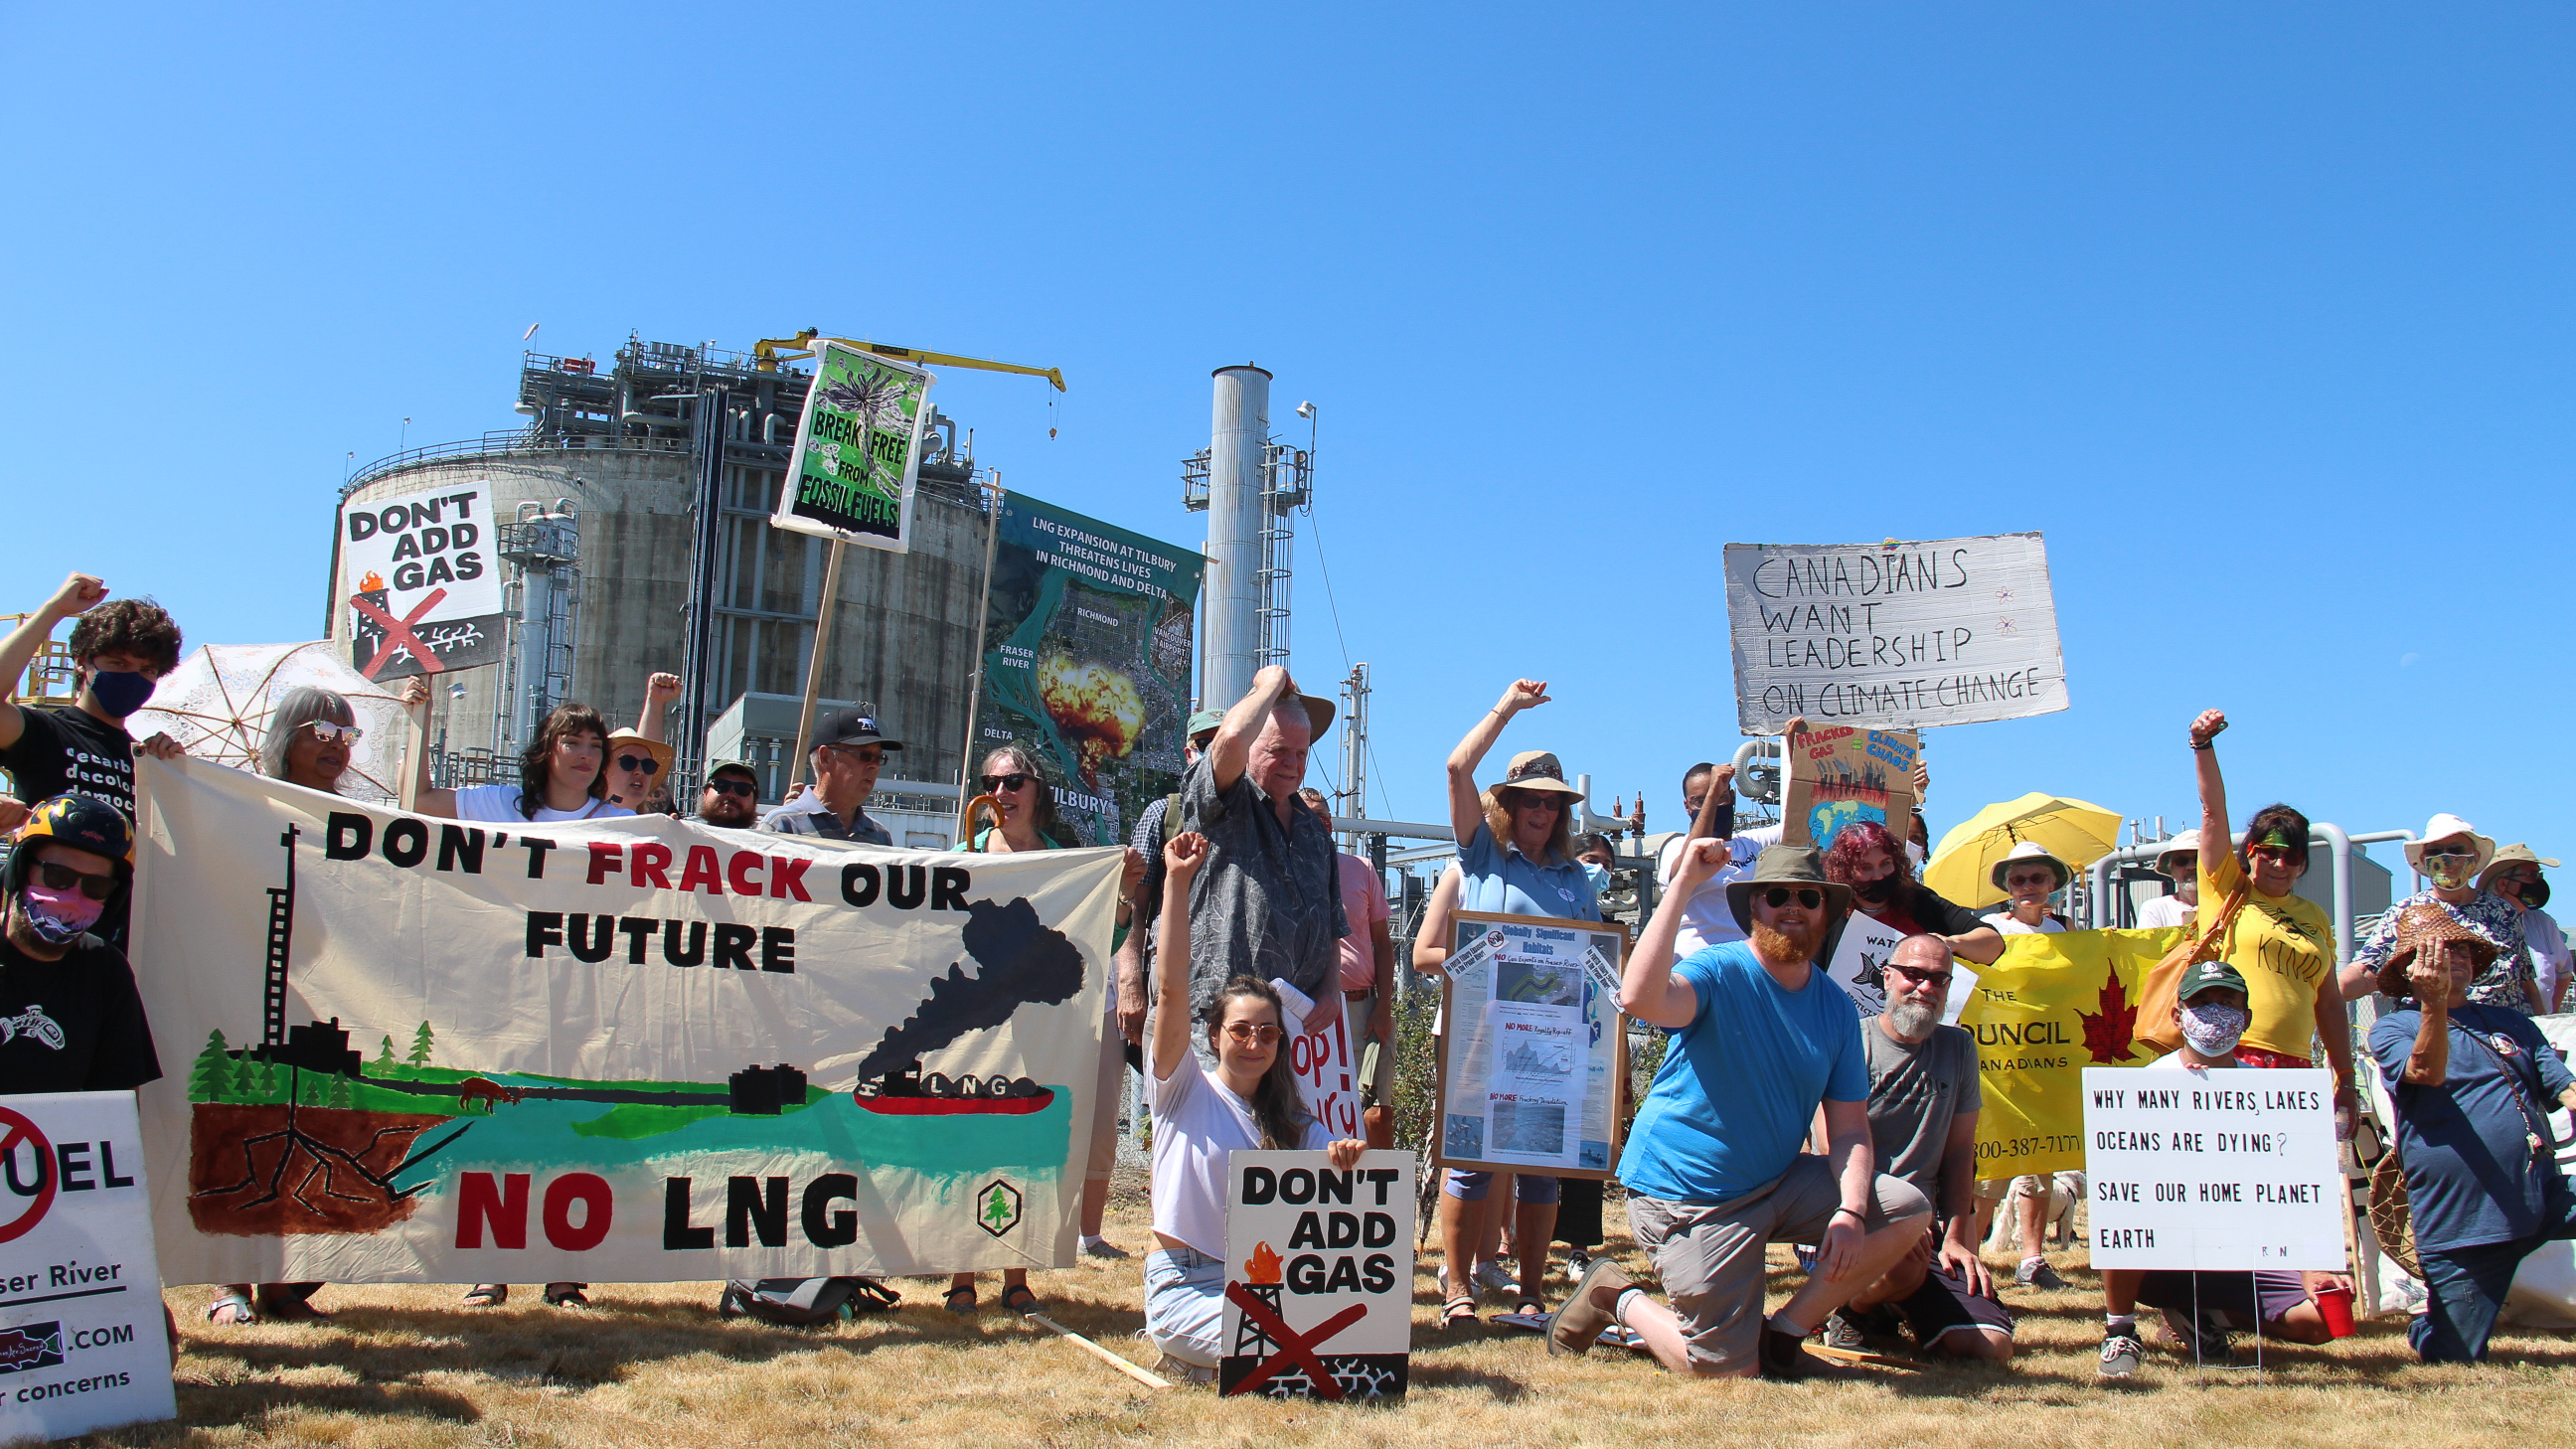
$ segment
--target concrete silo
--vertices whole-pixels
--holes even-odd
[[[693,788],[710,727],[732,710],[736,748],[755,749],[738,722],[772,717],[783,699],[789,734],[811,644],[828,544],[768,524],[810,376],[787,366],[765,371],[747,354],[630,339],[605,370],[591,359],[526,354],[516,401],[526,427],[403,452],[359,469],[342,492],[325,608],[328,637],[350,640],[354,613],[338,582],[346,514],[424,490],[482,482],[489,488],[510,634],[501,663],[438,677],[429,729],[443,784],[516,779],[514,758],[545,709],[568,698],[592,704],[616,726],[635,723],[651,671],[695,674],[668,723],[683,786]],[[826,700],[869,702],[906,751],[888,760],[887,779],[929,784],[924,800],[952,803],[964,741],[988,514],[954,422],[938,417],[920,472],[912,552],[847,551],[839,581],[841,606],[819,683]],[[694,607],[704,644],[696,661],[686,658]],[[775,801],[784,771],[763,792]]]

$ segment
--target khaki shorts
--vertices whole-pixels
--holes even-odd
[[[1689,1342],[1688,1350],[1695,1367],[1722,1372],[1755,1362],[1764,1316],[1765,1249],[1770,1242],[1818,1243],[1841,1201],[1828,1159],[1801,1153],[1781,1178],[1723,1204],[1684,1203],[1630,1194],[1629,1213],[1634,1240],[1647,1251]],[[1866,1229],[1873,1233],[1907,1217],[1929,1217],[1933,1204],[1913,1185],[1883,1174],[1876,1177]]]
[[[1095,1112],[1085,1181],[1104,1182],[1112,1180],[1116,1163],[1119,1115],[1121,1111],[1127,1065],[1124,1053],[1125,1041],[1114,1018],[1105,1027],[1106,1038],[1096,1074],[1094,1092]]]

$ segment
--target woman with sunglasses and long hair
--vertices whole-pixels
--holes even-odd
[[[1571,818],[1581,793],[1561,778],[1563,770],[1553,753],[1529,751],[1514,755],[1501,782],[1480,791],[1474,771],[1515,715],[1549,702],[1546,681],[1519,678],[1461,740],[1447,760],[1447,787],[1461,873],[1457,909],[1596,921],[1601,919],[1595,888],[1574,851]],[[1486,1202],[1493,1188],[1493,1173],[1453,1171],[1446,1174],[1437,1212],[1444,1253],[1442,1327],[1456,1327],[1475,1322],[1475,1245],[1488,1235]],[[1544,1313],[1542,1286],[1560,1198],[1559,1182],[1552,1176],[1513,1174],[1513,1239],[1520,1260],[1517,1312]]]
[[[1054,789],[1034,751],[1013,743],[992,749],[984,758],[975,780],[982,795],[992,797],[1000,820],[954,845],[954,850],[987,853],[1014,853],[1061,848]],[[1117,1107],[1122,1092],[1123,1038],[1115,1025],[1116,992],[1112,989],[1105,1004],[1106,1024],[1094,1095],[1093,1136],[1082,1201],[1082,1248],[1089,1257],[1122,1258],[1129,1256],[1100,1236],[1115,1159]],[[1123,942],[1132,908],[1130,901],[1147,863],[1141,852],[1129,846],[1120,888],[1113,953]],[[1004,1269],[1003,1307],[1024,1314],[1038,1311],[1040,1304],[1028,1287],[1026,1269]],[[975,1312],[977,1301],[974,1272],[954,1274],[944,1305],[959,1315]]]
[[[1188,911],[1190,884],[1208,857],[1205,837],[1193,832],[1175,835],[1163,848],[1166,875],[1154,968],[1154,1003],[1146,1049],[1144,1099],[1153,1119],[1150,1205],[1155,1246],[1145,1263],[1146,1334],[1164,1355],[1163,1370],[1201,1383],[1212,1380],[1226,1346],[1222,1339],[1229,1162],[1233,1150],[1324,1149],[1337,1170],[1355,1166],[1366,1143],[1351,1139],[1335,1140],[1302,1106],[1284,1034],[1285,1010],[1275,987],[1249,977],[1235,976],[1218,989],[1203,1028],[1217,1066],[1206,1068],[1191,1043],[1191,983]]]
[[[260,752],[260,773],[270,778],[335,795],[356,744],[364,735],[346,698],[332,690],[300,685],[281,694],[271,708]],[[228,1284],[206,1310],[207,1321],[219,1325],[250,1324],[265,1317],[288,1321],[312,1320],[328,1316],[310,1306],[309,1300],[323,1283]]]
[[[417,776],[416,814],[501,824],[631,818],[635,812],[605,799],[608,727],[598,712],[587,705],[567,701],[550,712],[520,758],[520,783],[441,789],[432,787],[427,750],[412,764]],[[558,1307],[588,1307],[585,1283],[560,1281],[544,1284],[544,1300]],[[508,1301],[506,1283],[475,1283],[463,1301],[469,1307],[499,1307]],[[425,715],[429,697],[426,679],[416,676],[407,682],[402,700],[406,708]]]

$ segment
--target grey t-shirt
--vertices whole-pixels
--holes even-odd
[[[1311,997],[1324,999],[1336,979],[1339,939],[1349,933],[1339,888],[1339,872],[1329,828],[1307,808],[1297,805],[1283,828],[1271,799],[1246,772],[1231,788],[1219,792],[1213,779],[1213,756],[1202,756],[1184,777],[1181,799],[1185,825],[1207,837],[1210,852],[1191,887],[1191,994],[1194,1013],[1204,1013],[1225,981],[1236,975],[1284,979]]]
[[[1860,1023],[1871,1082],[1868,1111],[1879,1172],[1908,1181],[1939,1205],[1941,1167],[1952,1122],[1958,1113],[1982,1111],[1982,1094],[1975,1040],[1967,1030],[1939,1024],[1921,1044],[1909,1046],[1892,1039],[1875,1016]]]

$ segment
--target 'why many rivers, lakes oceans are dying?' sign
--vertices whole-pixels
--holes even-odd
[[[2068,700],[2043,540],[2037,532],[1928,541],[1825,545],[1727,544],[1724,559],[1740,725],[1745,734],[1779,733],[1792,717],[1867,730],[1911,729],[2022,717],[2066,709]]]

